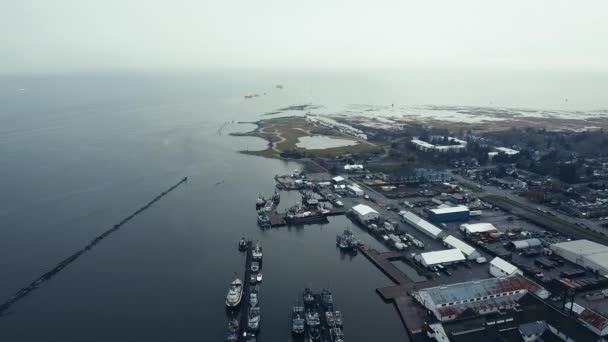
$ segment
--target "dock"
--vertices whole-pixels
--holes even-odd
[[[359,249],[367,258],[397,285],[388,286],[375,289],[384,301],[393,302],[408,333],[413,340],[412,335],[416,335],[422,332],[427,314],[426,310],[421,306],[416,303],[410,293],[417,287],[425,284],[426,282],[416,283],[394,265],[392,261],[403,259],[405,255],[403,252],[379,252],[374,249],[359,245]]]
[[[252,253],[253,245],[251,240],[247,242],[248,245],[246,250],[245,265],[245,269],[243,281],[243,295],[240,306],[239,338],[239,341],[245,341],[245,334],[247,333],[248,321],[248,316],[250,304],[250,295],[249,297],[250,289],[250,284],[249,280],[251,275]]]

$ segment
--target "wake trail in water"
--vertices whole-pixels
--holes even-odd
[[[91,250],[96,245],[140,214],[151,207],[155,203],[184,183],[187,182],[187,176],[169,188],[161,193],[146,204],[103,233],[92,240],[86,246],[60,262],[50,270],[31,282],[28,286],[24,287],[18,291],[9,299],[0,305],[0,316],[5,315],[8,309],[17,302],[26,297],[43,284],[61,271],[70,264],[75,261],[85,253]]]

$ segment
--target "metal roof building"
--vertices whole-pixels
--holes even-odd
[[[439,264],[451,264],[456,262],[460,262],[466,260],[463,254],[459,249],[454,248],[454,249],[443,250],[424,253],[422,253],[415,258],[425,267],[433,266]]]
[[[474,248],[462,241],[450,235],[443,239],[444,244],[452,248],[456,248],[462,252],[468,260],[474,260],[482,255]]]
[[[522,271],[512,264],[496,256],[490,263],[490,274],[498,278],[501,277],[509,276],[514,274],[518,274],[523,275]]]
[[[460,225],[460,230],[466,234],[464,235],[486,233],[497,232],[496,228],[493,224],[489,223],[476,223],[474,224],[464,224]]]
[[[401,211],[400,214],[402,218],[402,221],[407,223],[433,239],[438,239],[444,234],[442,230],[411,212],[407,211]]]
[[[608,247],[588,240],[575,240],[561,243],[552,244],[550,248],[554,253],[572,262],[587,268],[593,269],[603,275],[608,275]]]
[[[433,313],[441,321],[447,321],[455,319],[467,310],[472,310],[478,314],[482,315],[496,312],[501,309],[517,307],[519,301],[525,294],[530,293],[544,299],[548,298],[550,294],[547,290],[525,277],[517,274],[512,276],[499,278],[492,278],[429,288],[414,292],[413,297],[421,304]]]
[[[376,211],[372,208],[366,205],[360,204],[358,204],[352,208],[353,211],[358,217],[361,221],[367,221],[375,219],[377,219],[379,215],[377,211]]]
[[[538,239],[536,238],[532,238],[530,239],[513,241],[509,242],[509,244],[512,248],[516,250],[532,248],[538,248],[542,246],[542,242]]]
[[[441,222],[458,221],[467,220],[469,217],[470,211],[468,207],[461,205],[451,207],[447,207],[432,209],[427,210],[430,220],[434,222]]]

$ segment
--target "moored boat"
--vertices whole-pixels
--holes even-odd
[[[260,309],[259,307],[253,307],[249,309],[248,320],[248,329],[253,332],[255,332],[259,330],[260,320],[261,320]]]
[[[227,342],[228,341],[232,342],[238,340],[238,334],[239,324],[238,320],[234,319],[231,319],[228,324]]]
[[[251,271],[254,272],[258,272],[260,268],[260,266],[259,262],[255,261],[253,261],[251,265]]]
[[[258,306],[259,302],[259,287],[257,286],[253,286],[250,293],[250,301],[249,299],[250,305],[251,307],[255,307]]]
[[[323,288],[321,294],[322,302],[323,306],[327,309],[332,309],[333,307],[333,296],[330,290],[325,288]]]
[[[335,321],[334,316],[332,311],[326,311],[326,319],[327,325],[331,327],[335,326]]]
[[[263,277],[261,272],[258,272],[256,276],[257,283],[258,282],[262,282]]]
[[[237,307],[240,303],[242,298],[242,294],[243,288],[241,280],[237,277],[230,285],[228,293],[226,299],[226,306],[230,308]]]
[[[259,261],[262,260],[263,257],[262,248],[259,243],[260,242],[257,242],[252,252],[252,256],[253,260]]]
[[[341,312],[337,310],[334,313],[334,320],[337,327],[342,327],[342,319]]]
[[[304,291],[303,298],[305,304],[312,304],[314,301],[314,297],[310,288],[306,287]]]
[[[267,214],[263,210],[259,210],[257,213],[257,221],[259,226],[263,228],[266,228],[271,226],[271,223],[269,218]]]
[[[239,243],[238,247],[240,251],[245,251],[247,249],[248,245],[248,243],[247,241],[243,236],[239,242]]]
[[[305,329],[305,320],[304,307],[299,305],[299,303],[295,303],[297,304],[293,307],[292,316],[292,331],[293,333],[298,335],[304,333]]]

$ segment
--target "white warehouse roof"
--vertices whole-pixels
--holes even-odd
[[[462,252],[467,258],[468,259],[473,259],[478,257],[481,255],[476,251],[477,250],[464,242],[450,235],[444,239],[444,243],[453,248],[455,248]]]
[[[453,262],[464,261],[465,258],[461,251],[455,248],[453,249],[443,250],[424,253],[420,254],[423,264],[430,265],[435,265],[441,263],[449,263]]]
[[[455,213],[469,211],[469,208],[465,206],[459,205],[459,206],[431,209],[429,210],[435,214],[440,214]]]
[[[463,231],[474,234],[475,233],[480,233],[493,232],[497,231],[496,227],[493,224],[489,223],[476,223],[474,224],[463,224],[460,226],[460,230]]]
[[[432,224],[423,219],[409,211],[402,211],[400,214],[405,221],[426,234],[435,238],[438,238],[443,231]]]
[[[579,255],[590,255],[600,253],[608,253],[608,247],[588,240],[574,240],[570,241],[552,244],[550,249],[559,249],[567,251]]]
[[[333,178],[333,181],[337,182],[341,182],[346,180],[341,176],[337,176]]]
[[[362,216],[369,215],[367,214],[373,213],[377,214],[379,213],[372,208],[366,205],[360,204],[358,204],[352,208],[356,213]]]
[[[508,155],[514,155],[519,153],[519,151],[512,149],[504,147],[496,147],[495,149],[498,151],[502,152]]]
[[[517,271],[518,269],[517,267],[510,263],[498,257],[495,257],[490,263],[491,265],[500,269],[507,274],[512,274],[512,273]]]

